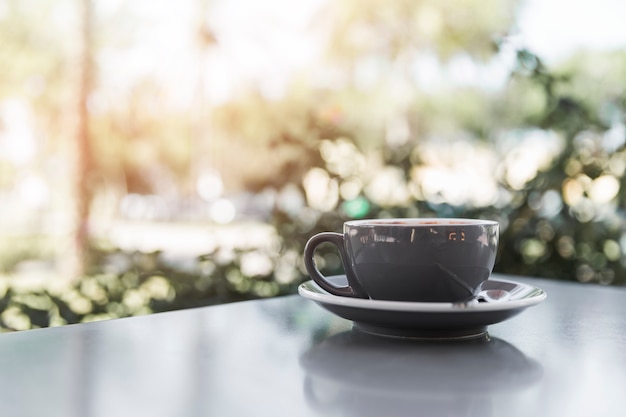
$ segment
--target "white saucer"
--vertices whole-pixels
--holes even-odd
[[[364,332],[388,336],[420,338],[469,338],[478,337],[485,334],[488,325],[498,323],[517,315],[527,308],[542,302],[546,297],[546,293],[538,287],[512,281],[490,278],[483,286],[484,291],[506,292],[508,296],[499,301],[487,302],[474,301],[466,304],[407,302],[365,299],[332,295],[321,288],[312,280],[302,283],[297,290],[301,296],[315,302],[327,310],[343,318],[353,321],[356,328]],[[347,281],[345,275],[326,277],[331,282],[340,286],[345,285]]]

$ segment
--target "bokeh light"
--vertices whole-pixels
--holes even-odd
[[[574,280],[605,285],[626,283],[626,188],[626,113],[624,81],[626,33],[613,0],[571,4],[563,0],[515,0],[398,2],[305,0],[233,1],[100,1],[40,0],[37,7],[15,0],[0,2],[0,109],[0,287],[7,301],[0,322],[14,329],[142,314],[163,309],[290,293],[306,275],[301,252],[307,237],[320,231],[340,231],[344,220],[371,217],[488,217],[501,222],[501,244],[496,272]],[[341,271],[341,262],[333,248],[320,248],[319,265],[327,271]],[[93,6],[92,42],[80,32],[79,4]],[[20,285],[29,286],[31,291],[12,291]]]

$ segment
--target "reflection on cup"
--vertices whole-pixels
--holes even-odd
[[[325,413],[338,412],[342,415],[367,416],[388,415],[391,409],[396,416],[487,416],[492,415],[492,393],[496,391],[515,391],[532,386],[540,380],[543,374],[543,368],[538,362],[527,357],[512,345],[500,339],[487,337],[470,341],[458,342],[421,342],[389,339],[372,336],[353,330],[330,337],[301,356],[301,365],[306,373],[304,388],[306,399],[310,406]]]

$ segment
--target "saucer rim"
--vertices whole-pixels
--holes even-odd
[[[456,304],[450,303],[397,301],[365,299],[333,295],[324,290],[312,280],[305,281],[298,286],[298,294],[306,299],[321,303],[354,308],[391,311],[447,313],[480,313],[494,311],[501,311],[525,308],[539,304],[547,298],[547,292],[536,286],[508,279],[492,278],[488,280],[492,282],[510,284],[527,289],[530,295],[521,298],[491,303]],[[330,279],[344,277],[345,274],[326,277]]]

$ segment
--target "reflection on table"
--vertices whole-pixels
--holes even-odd
[[[356,416],[380,416],[393,410],[395,416],[480,416],[487,417],[493,415],[491,399],[495,394],[504,391],[516,392],[536,383],[542,378],[542,367],[538,362],[527,357],[512,345],[500,339],[487,337],[469,341],[435,342],[388,339],[361,333],[357,329],[335,335],[325,340],[302,356],[301,363],[306,372],[304,390],[308,404],[322,413]]]
[[[623,416],[626,375],[626,289],[514,277],[547,291],[548,299],[508,320],[488,327],[488,337],[466,341],[446,342],[405,340],[367,335],[353,329],[353,324],[296,295],[124,319],[21,332],[0,335],[0,400],[2,415],[26,417],[175,416],[363,416],[374,415],[523,417],[552,417]]]

